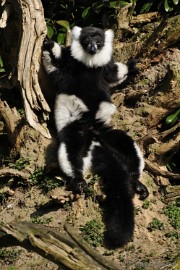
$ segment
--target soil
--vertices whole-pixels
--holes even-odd
[[[167,234],[173,231],[177,236],[177,232],[171,225],[170,219],[164,213],[164,209],[167,205],[164,196],[164,191],[170,183],[167,179],[153,176],[145,170],[141,181],[148,187],[149,192],[149,196],[145,202],[139,200],[137,194],[134,199],[135,211],[135,226],[134,239],[124,247],[114,250],[107,250],[101,245],[96,247],[97,251],[105,256],[108,256],[109,260],[114,260],[123,268],[129,270],[180,270],[180,259],[178,260],[178,240],[174,237],[168,237]],[[87,221],[95,220],[99,222],[103,228],[102,216],[100,207],[94,195],[87,198],[82,196],[70,202],[71,194],[64,192],[64,186],[60,187],[54,187],[51,191],[47,191],[47,184],[45,180],[46,175],[43,175],[44,179],[41,179],[41,184],[35,183],[32,186],[32,179],[28,181],[15,177],[0,177],[0,192],[0,222],[7,223],[21,221],[25,221],[45,224],[47,226],[63,231],[63,224],[68,220],[75,228],[81,234],[80,227],[84,226]],[[28,158],[29,162],[22,170],[31,174],[38,168],[44,167],[45,163],[57,162],[54,160],[56,145],[50,141],[44,139],[32,129],[26,126],[25,130],[26,136],[26,141],[19,142],[19,157]],[[27,250],[19,246],[0,249],[0,269],[5,270],[53,270],[62,269],[61,267],[36,253],[30,249]],[[124,103],[125,92],[130,89],[125,89],[123,93],[114,94],[113,98],[114,102],[119,109],[113,120],[113,125],[117,128],[122,128],[129,132],[135,139],[139,139],[139,133],[142,136],[148,134],[148,126],[140,122],[141,115],[137,110],[143,107],[136,106],[136,114],[131,103]],[[159,69],[163,70],[162,64],[157,64],[154,73],[147,71],[145,77],[146,81],[141,80],[141,88],[145,90],[144,98],[146,97],[148,86],[147,81],[155,84],[155,73],[157,73],[161,81],[160,76],[164,77],[164,74],[159,74]],[[0,142],[1,160],[0,167],[5,167],[9,166],[7,162],[9,155],[8,147],[9,143],[5,135],[3,135]],[[154,218],[160,221],[161,226],[149,230],[148,228]],[[56,173],[56,176],[49,175],[51,188],[53,183],[62,182]],[[94,184],[95,195],[98,189]],[[143,100],[141,100],[141,105],[143,104]]]
[[[136,215],[135,217],[136,223],[134,237],[133,241],[129,243],[123,248],[115,250],[106,250],[102,245],[96,248],[99,253],[104,254],[111,260],[114,260],[126,269],[140,269],[155,270],[159,269],[166,270],[175,269],[173,268],[176,264],[178,256],[178,244],[177,239],[165,236],[169,233],[176,230],[171,226],[170,221],[163,211],[166,206],[162,192],[163,188],[167,185],[168,181],[164,179],[161,184],[145,171],[143,175],[142,181],[148,188],[150,194],[147,200],[147,207],[145,202],[141,201],[135,195],[134,202]],[[71,203],[68,202],[70,194],[65,192],[63,187],[57,187],[48,192],[43,190],[45,189],[37,185],[31,186],[25,181],[15,178],[8,179],[1,178],[5,185],[9,184],[9,190],[0,207],[0,222],[9,223],[19,221],[24,221],[42,223],[62,231],[64,222],[67,220],[81,233],[80,229],[87,221],[96,220],[103,226],[101,211],[98,203],[93,196],[86,198],[82,196],[78,198]],[[12,254],[8,256],[2,257],[0,252],[0,269],[5,270],[29,270],[46,269],[51,270],[62,269],[56,264],[42,257],[36,253],[18,246],[4,249],[9,250],[14,252],[16,256],[12,257]],[[32,168],[43,165],[43,152],[37,157],[37,151],[34,151],[34,141],[31,146],[28,142],[28,149],[29,155],[33,161],[31,165],[27,165],[26,170],[32,171]],[[152,231],[148,230],[148,224],[152,221],[154,217],[164,224],[162,228],[158,228]],[[98,189],[94,186],[95,193]],[[57,175],[56,180],[59,179]]]

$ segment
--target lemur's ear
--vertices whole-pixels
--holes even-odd
[[[114,34],[113,30],[109,29],[105,31],[105,42],[112,42],[114,37]]]
[[[82,28],[77,26],[74,26],[71,33],[72,37],[72,39],[77,40],[79,39],[81,32]]]

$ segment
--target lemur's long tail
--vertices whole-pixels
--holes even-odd
[[[107,149],[100,146],[95,149],[93,154],[94,158],[94,163],[93,165],[94,173],[98,174],[102,179],[103,183],[103,189],[106,195],[106,199],[103,204],[104,212],[104,219],[106,226],[105,240],[107,247],[111,248],[120,247],[124,245],[128,242],[132,240],[134,229],[134,210],[132,198],[134,193],[131,189],[131,174],[127,170],[126,166],[119,160],[117,156]]]

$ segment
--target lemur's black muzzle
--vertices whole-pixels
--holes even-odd
[[[97,49],[97,45],[96,42],[92,41],[88,46],[87,48],[87,52],[90,54],[95,54],[96,53],[98,48]]]

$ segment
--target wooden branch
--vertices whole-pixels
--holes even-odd
[[[157,176],[157,175],[162,176],[166,178],[169,178],[175,180],[180,179],[180,174],[175,174],[168,171],[162,170],[154,163],[150,162],[152,161],[147,160],[145,161],[146,167],[146,169],[152,173]]]
[[[165,131],[161,132],[158,136],[158,140],[161,140],[165,138],[171,134],[173,133],[180,128],[180,122],[171,128]]]
[[[136,16],[132,16],[131,21],[130,19],[130,24],[133,25],[148,23],[158,18],[158,12],[150,12],[148,13],[140,14]]]
[[[117,267],[116,265],[111,262],[110,262],[103,257],[98,254],[95,250],[88,245],[87,246],[87,242],[81,238],[81,236],[76,233],[74,229],[70,224],[66,223],[64,226],[64,227],[66,231],[77,244],[90,256],[97,262],[101,264],[106,269],[110,270],[112,269],[121,270],[119,266]],[[102,267],[101,269],[103,269]]]
[[[0,101],[0,111],[3,118],[5,122],[7,131],[11,136],[15,131],[17,126],[21,118],[17,111],[15,107],[14,108],[10,108],[6,101]]]
[[[27,179],[26,180],[29,178],[30,174],[28,173],[23,172],[15,169],[9,168],[2,168],[4,169],[0,169],[0,178],[3,177],[19,177],[23,179]]]
[[[101,255],[94,251],[91,257],[92,253],[88,254],[84,252],[79,244],[82,240],[80,236],[76,243],[71,239],[64,234],[52,228],[45,227],[44,225],[34,224],[23,222],[7,224],[0,224],[0,238],[6,235],[12,236],[17,240],[18,240],[20,245],[24,246],[27,241],[33,246],[35,247],[37,252],[39,253],[39,250],[45,254],[51,255],[54,260],[69,269],[76,270],[111,270],[121,270],[120,266],[115,266],[113,262],[109,262],[105,260]],[[70,225],[66,226],[70,231],[74,231],[74,229],[70,229]],[[94,259],[94,253],[96,257],[99,257],[99,259]],[[86,247],[88,244],[86,241]],[[74,235],[74,232],[71,234]]]
[[[179,135],[178,133],[174,135],[169,141],[165,143],[161,143],[156,149],[155,157],[156,156],[162,156],[167,153],[170,152],[176,152],[177,148],[178,150],[180,146],[180,133]]]

